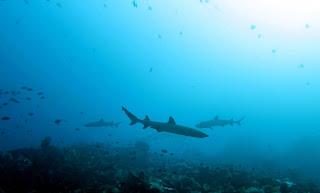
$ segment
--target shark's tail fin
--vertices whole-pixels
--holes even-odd
[[[243,117],[237,121],[234,122],[240,126],[242,121],[246,118],[244,117]]]
[[[122,109],[131,121],[130,125],[133,125],[141,121],[140,119],[135,116],[135,115],[130,112],[124,107],[122,107]]]

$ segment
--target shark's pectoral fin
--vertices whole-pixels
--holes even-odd
[[[156,130],[157,132],[161,132],[161,130],[157,127],[150,127]]]
[[[176,124],[174,118],[170,116],[168,122],[170,124],[174,124],[175,125]]]

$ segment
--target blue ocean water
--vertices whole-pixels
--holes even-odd
[[[214,163],[242,164],[252,167],[272,167],[276,170],[294,169],[308,177],[317,178],[320,171],[319,128],[320,103],[319,54],[319,14],[305,16],[303,11],[288,15],[282,6],[269,15],[259,15],[253,6],[248,8],[239,0],[232,5],[232,1],[162,0],[94,0],[90,1],[62,0],[1,0],[0,5],[0,102],[0,117],[10,117],[10,120],[0,120],[0,149],[4,151],[24,147],[36,147],[44,137],[50,136],[56,146],[64,146],[76,143],[116,143],[124,146],[140,141],[146,141],[153,150],[167,149],[182,158],[193,161],[210,161]],[[140,118],[148,115],[151,120],[167,122],[171,115],[178,124],[194,128],[197,123],[217,117],[236,120],[245,117],[241,125],[198,129],[210,136],[202,139],[183,136],[157,131],[151,128],[143,129],[141,125],[130,126],[128,118],[121,109],[123,105]],[[84,124],[102,119],[122,122],[120,128],[85,128]],[[56,124],[55,120],[60,120],[62,124]],[[282,13],[285,17],[277,19]],[[19,101],[13,103],[12,97]]]

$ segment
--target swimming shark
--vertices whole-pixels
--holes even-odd
[[[85,127],[115,127],[117,128],[121,123],[122,122],[117,122],[109,121],[111,122],[103,121],[105,120],[101,118],[99,121],[92,122],[88,122],[90,123],[85,124]]]
[[[203,138],[208,137],[208,135],[202,132],[192,128],[176,124],[174,118],[170,116],[168,122],[161,122],[151,121],[149,117],[147,115],[144,119],[140,119],[132,113],[128,111],[125,107],[121,108],[131,121],[130,125],[135,125],[133,124],[139,123],[143,124],[143,129],[149,128],[149,127],[154,129],[159,132],[166,132],[175,134],[180,135],[198,138]]]
[[[217,126],[221,126],[223,127],[227,125],[231,125],[231,126],[235,124],[239,125],[240,127],[242,120],[243,122],[244,117],[239,120],[236,120],[236,121],[233,119],[227,120],[221,119],[217,116],[215,117],[214,118],[214,119],[206,121],[201,122],[197,124],[196,125],[197,128],[211,128]]]

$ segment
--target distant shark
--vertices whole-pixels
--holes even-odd
[[[90,122],[86,124],[85,123],[85,127],[116,127],[116,128],[122,123],[120,122],[114,122],[112,121],[108,122],[103,120],[105,119],[100,119],[99,121],[91,122]]]
[[[146,115],[145,119],[140,119],[126,109],[127,108],[122,107],[122,109],[131,121],[130,125],[135,125],[133,124],[140,123],[144,125],[143,129],[145,129],[149,127],[154,129],[159,132],[166,132],[175,134],[180,135],[198,138],[203,138],[208,137],[208,135],[202,132],[195,129],[180,125],[176,124],[174,119],[170,116],[168,122],[161,122],[151,121],[149,117],[147,116]]]
[[[196,125],[197,128],[211,128],[216,126],[220,126],[225,127],[223,126],[231,125],[231,126],[235,124],[240,125],[241,125],[242,120],[243,122],[244,117],[239,120],[236,120],[236,121],[232,119],[228,120],[220,119],[217,115],[214,119],[206,121],[201,122]]]

